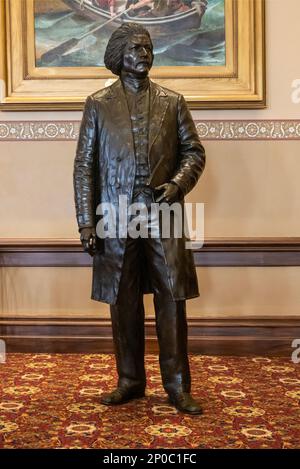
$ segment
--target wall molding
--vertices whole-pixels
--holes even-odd
[[[219,319],[209,319],[189,318],[189,352],[211,355],[232,355],[291,356],[293,349],[291,345],[293,340],[300,337],[300,318],[245,318],[239,319],[226,317]],[[48,353],[109,353],[113,352],[111,325],[109,320],[100,318],[96,320],[84,319],[73,320],[49,318],[13,318],[9,317],[0,319],[0,338],[6,341],[7,352]],[[154,319],[146,319],[145,323],[146,339],[146,351],[151,352],[157,352],[158,348],[157,344]]]
[[[219,140],[224,141],[247,140],[300,140],[300,120],[293,119],[255,120],[236,120],[195,120],[199,136],[203,140]],[[0,121],[0,141],[70,141],[74,141],[78,140],[80,121],[74,120],[18,120],[14,121]]]
[[[229,266],[233,267],[300,266],[300,237],[260,238],[216,238],[206,239],[202,248],[196,243],[192,244],[194,258],[196,266],[207,267],[224,267]],[[0,266],[5,267],[88,267],[92,265],[92,258],[84,252],[78,239],[7,239],[1,238],[0,243]]]

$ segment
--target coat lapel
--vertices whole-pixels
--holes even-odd
[[[126,135],[126,140],[130,146],[130,150],[134,153],[134,145],[132,133],[131,121],[125,93],[120,78],[110,87],[110,92],[106,98],[109,102],[108,103],[108,107],[109,111],[112,115],[112,119],[117,129]]]
[[[169,103],[168,97],[164,90],[150,80],[150,98],[149,121],[149,140],[148,151],[150,157],[152,146],[160,131]]]
[[[149,141],[148,152],[150,164],[153,170],[153,164],[151,164],[151,149],[154,142],[159,133],[169,105],[169,101],[168,96],[161,87],[150,81],[150,101],[149,124]],[[157,166],[157,161],[154,165]]]

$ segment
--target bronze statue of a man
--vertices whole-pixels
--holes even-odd
[[[100,398],[103,405],[117,405],[145,395],[146,378],[144,364],[144,316],[143,293],[153,293],[159,349],[159,360],[163,385],[171,403],[180,411],[191,414],[201,414],[201,406],[190,396],[191,382],[187,350],[186,299],[199,296],[196,273],[191,250],[185,248],[186,236],[132,236],[126,231],[126,236],[104,237],[97,236],[96,229],[102,213],[97,208],[100,203],[111,203],[118,213],[120,195],[128,197],[129,203],[143,203],[148,209],[151,204],[166,205],[175,202],[184,205],[184,197],[196,184],[205,166],[205,151],[199,140],[193,120],[182,95],[164,88],[149,80],[148,74],[153,62],[153,45],[148,31],[137,23],[127,23],[115,30],[106,46],[105,66],[120,78],[109,87],[96,92],[87,98],[83,114],[74,167],[74,185],[77,219],[83,248],[93,256],[93,274],[92,299],[108,303],[110,307],[117,368],[119,378],[117,388]],[[160,221],[156,221],[160,230]]]

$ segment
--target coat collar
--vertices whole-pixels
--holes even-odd
[[[150,80],[150,95],[149,118],[149,135],[148,152],[150,155],[151,148],[158,135],[168,107],[169,105],[169,101],[167,93],[161,87]],[[131,121],[126,98],[120,78],[113,85],[112,84],[106,95],[106,99],[114,99],[115,101],[114,105],[109,107],[113,115],[114,120],[117,120],[118,127],[128,130],[128,135],[131,135],[130,144],[133,150],[134,146],[131,128]]]

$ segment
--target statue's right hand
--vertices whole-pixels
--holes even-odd
[[[95,254],[96,250],[96,231],[94,227],[88,227],[86,228],[82,228],[80,232],[80,238],[84,251],[89,253],[92,257]]]

